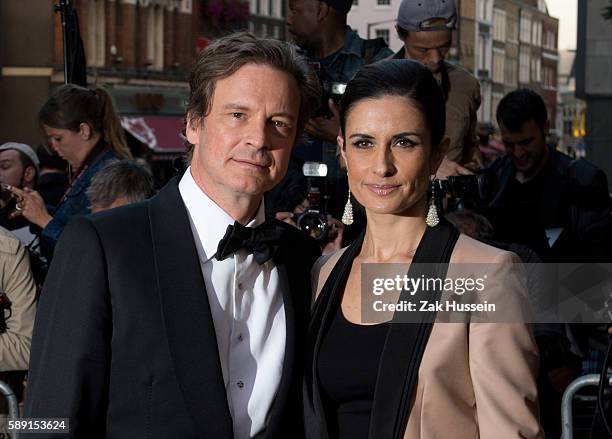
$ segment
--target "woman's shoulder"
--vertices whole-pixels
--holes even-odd
[[[311,270],[311,282],[315,300],[339,259],[348,247],[343,248],[330,254],[320,256],[315,262]]]
[[[511,262],[520,262],[518,256],[511,252],[497,248],[472,238],[464,234],[461,234],[452,253],[451,258],[451,263],[488,263]]]

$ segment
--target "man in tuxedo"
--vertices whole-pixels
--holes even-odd
[[[87,438],[291,438],[301,436],[301,367],[311,300],[309,270],[319,253],[316,243],[292,227],[274,219],[265,220],[263,193],[280,181],[287,169],[292,146],[318,102],[318,82],[305,61],[285,42],[258,39],[243,32],[216,40],[201,53],[191,76],[186,135],[193,146],[189,154],[190,165],[181,179],[174,179],[152,199],[78,219],[65,230],[56,252],[41,300],[35,327],[25,417],[70,417],[70,437]]]

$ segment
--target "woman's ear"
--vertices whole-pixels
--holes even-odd
[[[92,131],[91,126],[87,123],[84,122],[79,125],[79,133],[84,140],[90,140],[92,136]]]
[[[444,136],[442,140],[431,156],[430,165],[430,174],[436,174],[439,167],[446,154],[450,144],[450,137]]]
[[[346,151],[343,137],[339,135],[337,138],[338,152],[339,150],[338,158],[340,163],[340,167],[348,171],[348,169],[346,157]]]

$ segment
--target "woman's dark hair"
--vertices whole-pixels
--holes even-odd
[[[362,67],[355,76],[348,84],[340,103],[340,123],[342,135],[345,135],[346,121],[351,108],[364,99],[375,99],[387,96],[400,96],[408,99],[415,103],[422,112],[424,116],[431,134],[431,143],[433,148],[437,148],[443,138],[445,131],[445,101],[441,88],[431,72],[423,65],[415,61],[407,60],[385,60]]]
[[[39,122],[53,128],[62,129],[67,129],[78,132],[82,123],[86,123],[90,126],[93,133],[99,134],[102,138],[117,154],[120,158],[127,159],[131,158],[131,154],[126,142],[122,127],[111,97],[103,88],[90,89],[71,84],[61,86],[54,90],[52,94],[39,111]]]
[[[496,117],[499,124],[503,124],[506,128],[513,132],[520,131],[523,125],[530,120],[534,121],[543,133],[548,118],[546,106],[541,96],[533,90],[527,89],[518,89],[507,94],[500,102],[497,108]]]

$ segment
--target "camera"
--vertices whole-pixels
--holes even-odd
[[[332,118],[333,114],[330,109],[328,102],[331,98],[335,103],[339,103],[346,89],[347,85],[346,83],[334,81],[327,79],[325,73],[321,68],[320,62],[311,62],[310,64],[319,79],[321,87],[321,104],[319,108],[312,117],[319,117]]]
[[[325,178],[327,175],[327,167],[325,164],[316,162],[305,162],[302,169],[304,176],[307,177],[307,188],[308,192],[307,197],[309,207],[303,212],[296,215],[296,224],[299,229],[319,242],[323,242],[327,240],[329,229],[327,219],[327,215],[324,208],[328,198],[322,194],[317,184],[317,180],[325,186]]]
[[[436,180],[437,188],[441,194],[448,195],[450,198],[447,211],[468,209],[473,210],[478,210],[487,204],[493,198],[494,190],[494,184],[492,176],[486,173],[470,175],[451,176],[444,180]]]

